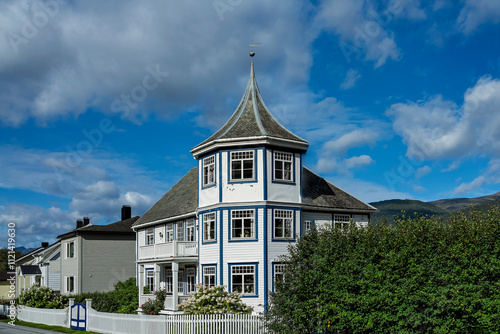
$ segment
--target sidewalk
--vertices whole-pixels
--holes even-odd
[[[58,332],[41,329],[22,326],[17,325],[13,326],[7,323],[1,322],[0,323],[0,334],[34,334],[32,333],[41,334],[49,334],[60,333]]]

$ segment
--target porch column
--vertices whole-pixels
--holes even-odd
[[[139,292],[139,303],[138,307],[142,306],[141,305],[141,299],[143,296],[144,278],[144,265],[139,265],[138,276],[137,280],[138,284]]]
[[[172,310],[175,311],[177,310],[178,296],[178,263],[174,260],[172,263]]]
[[[159,264],[155,264],[155,278],[154,276],[155,283],[154,287],[155,291],[161,290],[160,289],[160,271],[161,269]],[[154,291],[151,292],[154,293]]]

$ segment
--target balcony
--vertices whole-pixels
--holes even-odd
[[[178,241],[174,240],[173,242],[156,244],[152,245],[140,246],[138,252],[138,260],[158,259],[162,259],[174,257],[190,257],[198,255],[198,243],[190,241]]]

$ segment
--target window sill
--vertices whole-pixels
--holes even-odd
[[[234,238],[232,237],[227,241],[232,242],[254,242],[259,241],[258,238],[252,237],[242,237]]]

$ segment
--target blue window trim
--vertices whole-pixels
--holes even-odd
[[[230,184],[256,183],[258,182],[258,164],[257,155],[258,149],[256,148],[252,148],[248,149],[249,148],[245,149],[228,150],[228,158],[227,156],[228,163],[227,170],[228,168],[227,175],[227,183]],[[253,163],[254,175],[254,179],[250,180],[234,180],[236,181],[231,180],[231,153],[234,152],[240,152],[243,151],[253,151],[254,153]]]
[[[218,170],[217,153],[213,153],[202,157],[200,159],[201,164],[200,168],[201,172],[200,174],[201,180],[201,188],[202,190],[215,187],[217,186],[217,180]],[[203,160],[207,158],[213,156],[214,156],[214,174],[215,172],[214,181],[215,179],[214,184],[206,185],[208,186],[203,185],[204,177],[204,171]]]
[[[272,165],[271,167],[272,179],[272,183],[281,184],[292,185],[296,185],[295,164],[295,154],[296,153],[277,150],[271,150]],[[292,176],[292,180],[289,181],[285,180],[279,180],[275,179],[275,152],[282,153],[291,154],[292,156],[292,164],[291,168]]]
[[[207,267],[215,267],[215,285],[217,285],[217,264],[213,263],[215,264],[202,264],[201,267],[201,278],[200,280],[203,285],[206,285],[204,281],[204,268]]]
[[[219,185],[222,185],[222,152],[218,154],[219,158],[219,162],[220,170],[218,174],[219,178]],[[222,203],[222,197],[223,193],[222,190],[222,186],[220,186],[219,189],[219,203]]]
[[[228,263],[228,291],[232,293],[232,269],[231,271],[232,266],[241,266],[254,265],[255,267],[255,273],[254,271],[255,279],[255,290],[256,294],[254,295],[242,295],[241,298],[258,298],[259,296],[258,281],[259,273],[258,269],[259,263],[257,262],[247,262],[245,263]]]
[[[272,210],[272,241],[275,242],[295,242],[296,240],[296,214],[299,209],[300,208],[283,207],[272,206],[268,207]],[[292,219],[293,232],[292,233],[292,238],[275,238],[275,210],[288,210],[293,212]],[[302,219],[302,214],[301,217]]]
[[[268,197],[268,175],[267,156],[267,152],[268,152],[267,148],[264,148],[263,151],[263,174],[264,182],[263,197],[264,201],[267,201]]]
[[[201,237],[200,235],[201,243],[202,245],[211,244],[216,244],[218,240],[217,235],[217,223],[219,219],[219,216],[217,212],[219,210],[210,210],[200,213],[199,218],[199,223],[201,226],[200,230],[201,232]],[[215,230],[214,237],[215,235],[215,240],[205,241],[204,238],[204,228],[205,230],[204,221],[204,215],[212,212],[215,213],[215,225],[214,223]]]
[[[228,209],[228,242],[257,242],[259,241],[258,236],[258,207],[232,207]],[[252,210],[254,211],[255,237],[253,238],[232,238],[232,211],[239,211],[241,210]]]

